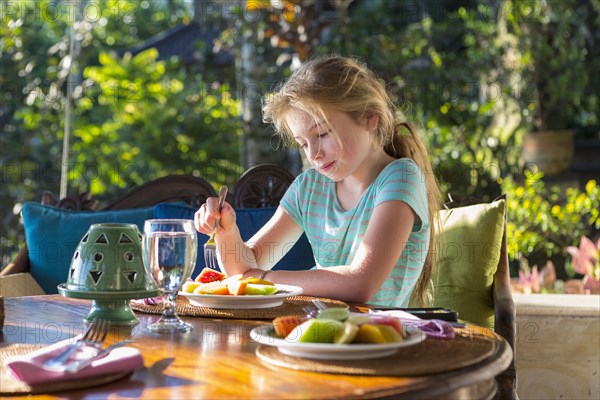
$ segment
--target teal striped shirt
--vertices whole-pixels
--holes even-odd
[[[417,217],[405,248],[392,271],[371,300],[372,304],[400,307],[407,307],[412,292],[423,267],[429,245],[430,225],[425,180],[422,170],[411,160],[405,158],[394,161],[385,167],[362,196],[356,206],[349,210],[343,210],[337,199],[335,182],[311,169],[304,172],[297,177],[281,200],[281,205],[286,211],[304,230],[313,250],[317,268],[351,264],[365,233],[373,212],[378,205],[393,200],[403,201],[413,209]]]

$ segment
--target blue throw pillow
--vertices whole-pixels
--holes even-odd
[[[242,209],[236,209],[236,221],[240,230],[241,237],[244,241],[248,240],[272,217],[275,212],[276,208],[246,208]],[[309,269],[315,265],[312,249],[305,235],[302,235],[299,241],[295,243],[286,255],[275,265],[274,269],[285,270],[304,270]],[[164,203],[156,206],[154,218],[194,219],[194,215],[197,210],[189,206],[176,204]],[[198,238],[199,249],[198,254],[197,264],[192,276],[196,276],[205,266],[202,250],[205,242],[208,240],[208,236],[199,233]]]
[[[57,294],[57,285],[67,281],[68,273],[72,257],[77,246],[91,225],[95,223],[136,223],[141,233],[143,230],[144,220],[154,218],[154,207],[113,211],[71,211],[43,205],[29,201],[23,205],[22,213],[29,256],[30,266],[30,271],[33,276],[47,294]]]

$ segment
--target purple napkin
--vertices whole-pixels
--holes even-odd
[[[402,320],[402,322],[405,326],[407,330],[413,328],[419,329],[425,333],[428,338],[443,339],[453,339],[455,335],[453,327],[446,321],[434,319],[432,320]]]
[[[446,321],[437,319],[423,320],[411,314],[401,310],[378,311],[372,311],[370,315],[377,316],[382,315],[399,319],[406,328],[407,330],[414,329],[419,329],[425,333],[428,338],[441,339],[453,339],[455,335],[454,329],[451,324]]]

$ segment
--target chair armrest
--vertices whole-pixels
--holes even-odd
[[[0,292],[4,298],[26,296],[44,295],[45,293],[34,278],[28,273],[21,273],[17,274],[13,274],[5,276],[0,276]]]
[[[30,267],[26,243],[20,250],[16,258],[10,263],[0,272],[0,276],[6,276],[21,273],[26,273],[30,271]]]
[[[495,331],[507,340],[514,352],[515,345],[516,327],[516,314],[510,284],[510,279],[508,263],[508,258],[506,252],[506,246],[504,242],[498,267],[494,277],[493,293],[495,313]]]
[[[497,377],[498,389],[498,398],[503,399],[519,399],[516,390],[516,369],[515,365],[516,353],[516,313],[510,285],[510,279],[506,237],[506,228],[502,240],[502,247],[498,267],[494,276],[493,295],[495,314],[495,332],[504,338],[510,346],[513,352],[513,358],[507,370]]]

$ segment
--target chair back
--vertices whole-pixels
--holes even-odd
[[[513,359],[508,369],[496,378],[498,386],[498,398],[517,399],[516,391],[516,369],[515,362],[516,314],[510,286],[509,264],[507,246],[506,222],[507,218],[506,196],[502,196],[490,203],[478,203],[471,200],[467,202],[453,202],[440,212],[440,227],[435,245],[438,257],[433,279],[434,293],[434,306],[451,308],[458,312],[459,319],[487,327],[493,330],[507,341],[513,351]]]

